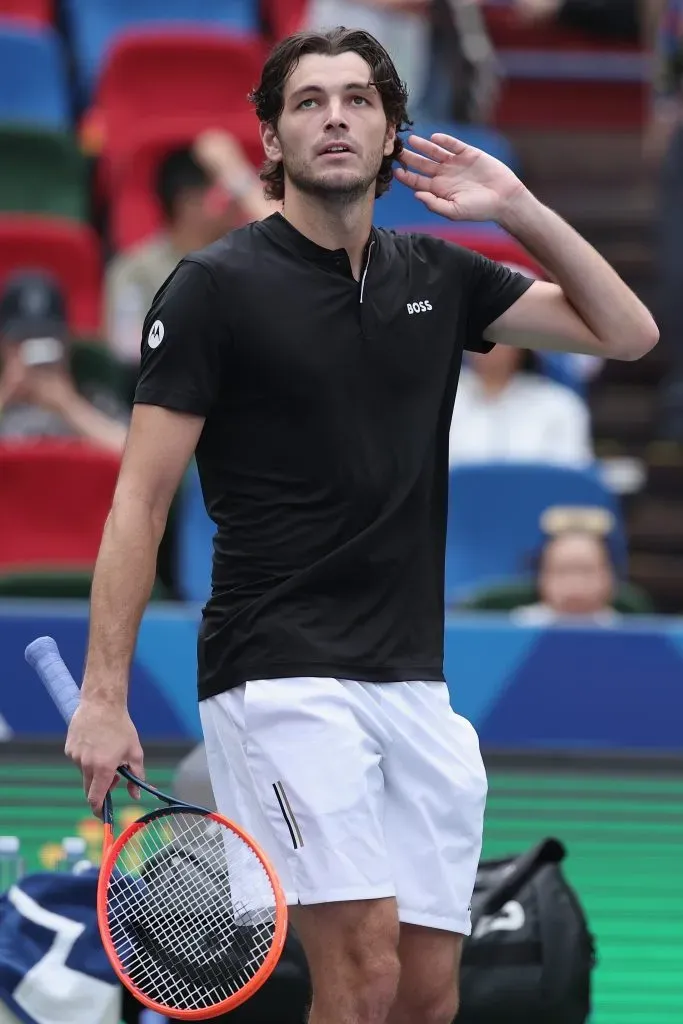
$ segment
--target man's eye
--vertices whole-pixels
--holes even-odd
[[[305,99],[299,104],[299,108],[306,109],[310,109],[312,104],[313,105],[316,101],[312,98]]]
[[[364,105],[368,102],[366,98],[359,95],[352,98],[352,102],[356,105]]]

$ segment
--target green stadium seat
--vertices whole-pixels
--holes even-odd
[[[0,126],[0,211],[14,213],[35,213],[84,221],[89,217],[86,161],[71,136],[62,132],[4,124]]]
[[[522,579],[484,587],[455,606],[457,610],[484,611],[497,611],[506,612],[523,606],[535,604],[540,600],[533,580]],[[614,609],[620,613],[641,615],[654,613],[654,607],[648,595],[634,584],[620,583],[614,601]]]
[[[39,570],[34,567],[24,570],[15,568],[10,572],[0,574],[0,598],[27,598],[47,600],[58,599],[70,599],[85,600],[89,599],[92,579],[92,574],[89,570],[64,568],[60,569]],[[161,583],[156,581],[151,597],[152,602],[168,600],[168,594]]]

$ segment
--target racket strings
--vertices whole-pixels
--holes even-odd
[[[271,948],[275,931],[276,899],[268,874],[251,847],[228,827],[202,814],[173,812],[147,821],[121,848],[109,876],[107,888],[108,928],[113,947],[122,969],[139,991],[162,1007],[175,1010],[207,1009],[224,1001],[242,989],[261,968]]]

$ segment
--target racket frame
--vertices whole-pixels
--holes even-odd
[[[288,917],[285,896],[274,869],[268,859],[241,828],[223,816],[200,806],[188,804],[164,794],[131,773],[124,765],[118,772],[128,780],[139,786],[166,804],[165,808],[153,809],[126,827],[103,854],[97,889],[97,914],[101,938],[112,967],[120,980],[139,1002],[147,1008],[180,1020],[198,1020],[209,1019],[231,1011],[247,1001],[269,978],[280,959],[287,935]],[[134,984],[123,968],[110,933],[107,895],[110,878],[122,849],[148,822],[160,816],[183,812],[199,814],[228,829],[242,840],[257,858],[267,875],[275,898],[275,926],[270,948],[263,962],[250,980],[235,993],[213,1007],[193,1009],[172,1009],[151,999]]]

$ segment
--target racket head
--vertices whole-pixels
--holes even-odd
[[[176,1019],[204,1020],[229,1012],[250,998],[268,979],[278,963],[286,939],[288,918],[284,892],[266,855],[243,830],[218,813],[178,805],[156,809],[126,827],[104,854],[98,882],[97,913],[102,942],[117,976],[143,1006]]]

